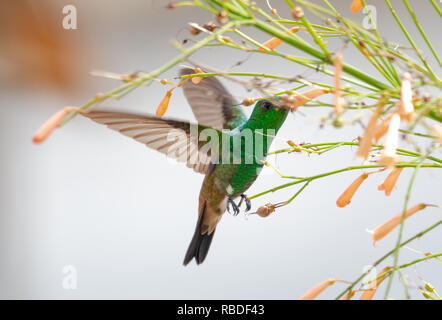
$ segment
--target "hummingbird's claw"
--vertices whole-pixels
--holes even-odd
[[[245,212],[247,212],[251,210],[252,204],[251,206],[251,202],[247,197],[246,200],[246,208]]]
[[[248,212],[251,208],[251,202],[245,194],[242,194],[241,197],[241,199],[238,205],[239,208],[241,206],[243,201],[245,200],[246,206],[245,212]]]
[[[230,210],[230,206],[231,206],[233,211],[233,215],[235,216],[239,214],[240,211],[238,205],[236,205],[236,204],[232,199],[228,198],[227,210],[231,215],[232,213]]]

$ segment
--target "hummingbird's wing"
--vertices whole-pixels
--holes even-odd
[[[98,123],[107,125],[108,127],[136,140],[144,144],[148,147],[156,150],[180,162],[185,162],[189,168],[193,168],[197,172],[205,174],[207,171],[211,162],[211,145],[212,137],[207,143],[198,138],[205,129],[211,129],[211,133],[220,137],[222,133],[218,130],[204,126],[193,124],[183,121],[160,118],[150,115],[143,115],[125,112],[103,111],[98,110],[80,114],[89,118]]]
[[[188,81],[182,86],[186,97],[199,124],[209,126],[218,129],[233,129],[247,120],[239,105],[232,96],[225,88],[219,80],[214,77],[204,77],[198,84]],[[180,75],[195,74],[194,70],[190,68],[185,68],[180,71]]]

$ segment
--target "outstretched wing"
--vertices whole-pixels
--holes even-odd
[[[233,129],[247,120],[245,115],[236,101],[225,88],[219,80],[214,77],[204,77],[198,84],[194,84],[191,80],[182,85],[186,97],[199,124],[209,126],[218,129]],[[194,69],[186,68],[180,71],[180,75],[186,75],[195,73]]]
[[[221,135],[221,131],[208,127],[177,120],[159,118],[154,116],[123,112],[103,111],[96,111],[81,114],[89,118],[98,123],[107,125],[108,127],[136,140],[144,144],[148,147],[158,151],[181,162],[185,162],[189,168],[193,168],[197,172],[205,174],[209,167],[213,154],[211,145],[214,141],[214,134],[219,141]],[[203,135],[203,139],[199,138]]]

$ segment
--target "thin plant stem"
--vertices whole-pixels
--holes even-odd
[[[414,49],[416,53],[432,77],[435,82],[439,83],[440,81],[434,73],[434,72],[418,48],[413,40],[402,22],[398,16],[396,12],[392,6],[389,0],[385,0],[386,3],[390,10],[390,11],[406,37]]]
[[[358,283],[377,266],[390,256],[390,255],[394,253],[396,248],[394,248],[388,252],[376,261],[363,273],[354,281],[342,292],[335,298],[337,300],[344,296],[344,295],[352,290],[357,283]],[[421,231],[400,244],[401,248],[416,239],[421,237],[425,234],[442,224],[442,220],[440,220],[440,221]]]
[[[436,3],[435,0],[430,0],[430,1],[435,9],[438,13],[441,18],[442,16],[442,11]]]
[[[184,60],[196,51],[204,46],[213,40],[219,35],[231,29],[232,27],[251,23],[251,21],[246,20],[242,21],[234,21],[230,22],[218,30],[197,43],[193,46],[185,50],[179,55],[161,67],[134,80],[120,86],[104,94],[98,95],[93,99],[78,108],[80,110],[85,110],[107,98],[115,97],[116,95],[131,89],[142,85],[148,81],[155,78],[180,62]],[[72,119],[79,111],[73,111],[64,119],[60,126],[62,126]]]
[[[405,197],[399,230],[394,256],[394,260],[391,275],[388,281],[385,293],[384,298],[387,299],[389,294],[394,276],[394,272],[396,271],[398,265],[399,255],[404,227],[405,218],[411,193],[412,188],[414,184],[416,176],[418,171],[421,167],[426,158],[424,155],[417,164],[410,179],[410,180]],[[429,154],[432,152],[430,150]]]
[[[362,165],[360,166],[351,166],[344,168],[324,173],[308,177],[284,184],[277,186],[249,197],[250,200],[264,195],[273,192],[295,185],[309,180],[313,180],[340,173],[342,172],[363,169],[368,169],[383,168],[383,166],[375,165]],[[402,162],[396,165],[397,168],[402,168],[411,167],[415,168],[419,163],[404,162],[406,163]],[[427,168],[442,168],[442,165],[430,163],[420,163],[418,167]]]
[[[439,58],[432,45],[425,33],[419,22],[419,21],[410,6],[408,0],[403,0],[404,3],[406,7],[416,26],[421,34],[427,45],[433,54],[435,58],[441,67],[442,67],[442,63]]]

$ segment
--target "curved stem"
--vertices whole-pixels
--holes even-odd
[[[344,168],[324,173],[308,177],[284,184],[278,186],[259,193],[249,197],[250,200],[272,192],[292,186],[309,180],[313,180],[324,177],[336,174],[347,171],[362,169],[367,169],[384,168],[383,166],[377,165],[363,165],[359,166],[351,166]],[[414,168],[418,166],[428,168],[442,168],[442,165],[430,163],[420,163],[422,164],[414,163],[400,163],[395,166],[398,168],[412,167]]]
[[[357,283],[358,283],[378,265],[395,252],[395,249],[392,249],[392,250],[388,252],[372,264],[370,268],[369,268],[363,273],[354,281],[342,292],[335,298],[337,300],[344,296],[344,295],[352,290]],[[412,237],[408,239],[399,245],[402,247],[416,239],[421,237],[425,234],[439,226],[441,223],[442,225],[442,220],[441,220],[422,231],[421,231]]]

